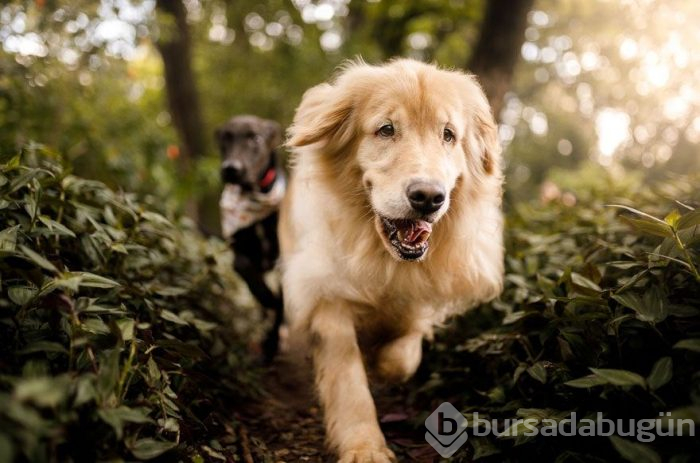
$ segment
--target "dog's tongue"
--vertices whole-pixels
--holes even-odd
[[[432,225],[428,222],[421,220],[403,220],[396,223],[398,230],[398,238],[406,245],[414,246],[419,245],[427,241],[432,231]]]

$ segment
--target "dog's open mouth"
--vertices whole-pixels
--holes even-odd
[[[428,249],[429,245],[429,240],[432,230],[432,224],[424,220],[414,219],[389,219],[384,217],[380,217],[384,235],[387,240],[397,253],[400,258],[404,260],[418,260],[422,258]]]

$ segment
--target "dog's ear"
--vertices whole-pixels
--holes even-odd
[[[309,89],[304,95],[295,115],[294,121],[288,132],[289,136],[286,146],[293,147],[301,147],[321,142],[328,147],[332,145],[336,147],[344,146],[352,138],[351,115],[353,108],[352,94],[341,85],[324,83]]]
[[[263,131],[266,139],[271,149],[277,148],[280,145],[282,136],[282,130],[281,126],[278,122],[271,120],[263,120]]]
[[[500,171],[500,162],[501,148],[498,138],[497,126],[488,101],[483,91],[473,76],[468,76],[469,84],[465,94],[467,101],[465,108],[467,115],[467,135],[464,139],[464,150],[473,156],[477,155],[481,158],[479,166],[485,174],[492,175]]]

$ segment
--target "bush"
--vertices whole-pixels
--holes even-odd
[[[499,430],[504,432],[506,418],[515,422],[507,436],[469,437],[468,444],[454,457],[456,461],[619,461],[621,458],[634,462],[687,461],[700,454],[700,442],[695,437],[657,437],[652,443],[637,442],[634,437],[545,437],[523,435],[525,419],[540,427],[547,417],[558,422],[576,412],[577,419],[594,418],[601,411],[606,419],[653,418],[665,423],[659,412],[671,412],[674,419],[688,418],[700,423],[700,275],[698,275],[700,237],[700,178],[675,178],[650,188],[631,189],[629,184],[624,191],[612,184],[599,191],[597,196],[579,195],[579,204],[571,206],[572,196],[548,205],[519,204],[507,215],[506,289],[498,301],[469,313],[443,334],[426,355],[426,368],[412,386],[413,398],[421,410],[433,410],[440,402],[449,401],[466,414],[478,412],[481,418],[498,420]],[[605,206],[607,202],[624,202],[606,197],[600,191],[614,191],[632,199],[644,212],[626,206]],[[421,427],[427,413],[415,422]]]
[[[152,201],[140,202],[131,195],[111,190],[101,183],[74,177],[61,167],[55,155],[38,146],[32,146],[0,167],[0,402],[0,461],[93,461],[117,458],[148,459],[168,453],[170,461],[177,455],[202,460],[201,453],[227,454],[233,452],[232,413],[237,402],[258,392],[256,370],[248,364],[244,350],[254,326],[245,302],[236,296],[239,283],[232,271],[226,244],[216,239],[203,239],[187,221],[176,223],[160,214]]]
[[[260,327],[248,301],[241,300],[225,242],[202,238],[189,223],[164,217],[155,200],[112,191],[100,183],[75,177],[61,167],[56,155],[34,145],[0,167],[0,461],[85,461],[159,458],[164,461],[235,460],[240,453],[234,412],[242,400],[261,394],[257,370],[250,362],[245,346]],[[416,379],[405,389],[414,408],[428,411],[414,421],[422,438],[426,414],[447,400],[467,414],[478,412],[483,419],[496,419],[502,432],[508,419],[513,425],[505,436],[473,436],[453,458],[457,461],[585,461],[684,462],[700,454],[700,441],[691,437],[661,437],[642,443],[631,437],[563,437],[529,436],[523,420],[540,427],[547,418],[559,422],[575,412],[579,421],[603,412],[605,419],[653,418],[664,424],[663,412],[700,423],[700,208],[699,178],[679,177],[642,189],[632,177],[614,181],[595,171],[593,187],[581,175],[568,179],[570,190],[547,205],[517,203],[507,215],[506,289],[499,300],[457,319],[429,349]]]

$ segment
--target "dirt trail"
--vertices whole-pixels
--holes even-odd
[[[246,463],[256,462],[289,463],[298,462],[331,463],[337,460],[325,450],[322,414],[313,392],[309,366],[299,366],[288,358],[277,361],[266,373],[263,383],[269,395],[259,402],[251,405],[240,418],[244,450],[243,458]],[[437,454],[426,442],[420,429],[416,430],[410,420],[417,415],[416,411],[406,407],[400,389],[383,387],[372,389],[383,431],[391,448],[395,451],[400,462],[432,463],[440,460]]]

